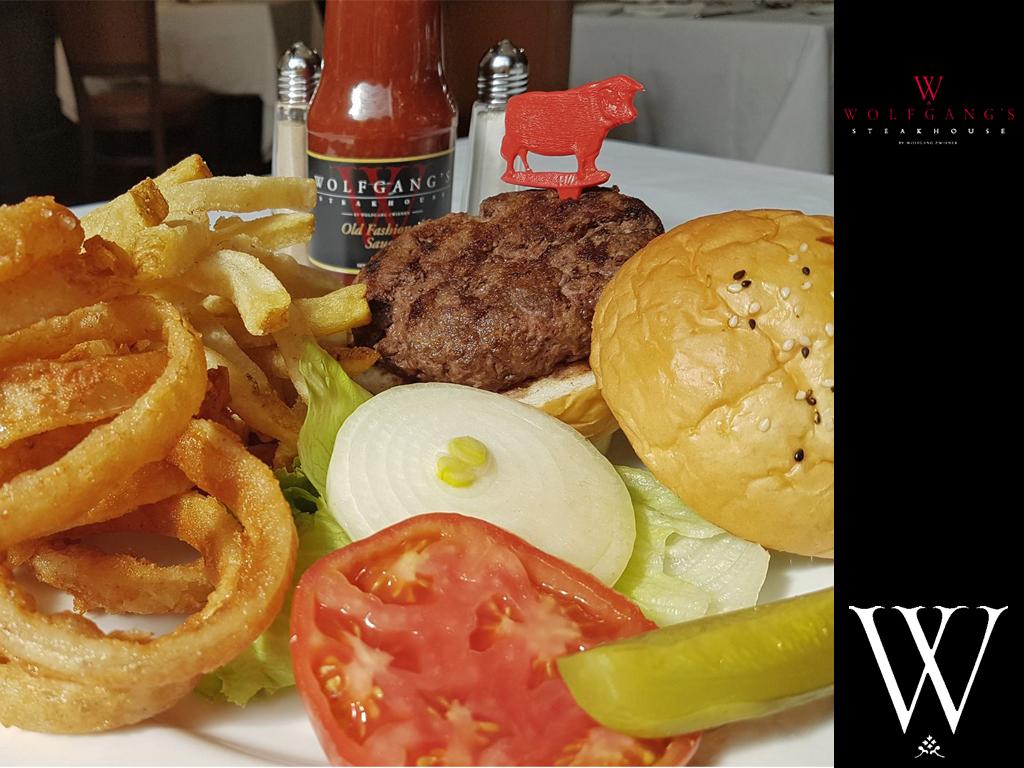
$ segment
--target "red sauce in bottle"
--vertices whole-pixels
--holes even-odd
[[[441,216],[451,211],[451,188],[457,111],[444,78],[442,61],[441,8],[439,0],[327,0],[324,39],[324,70],[308,116],[309,175],[317,182],[316,230],[309,250],[313,264],[352,275],[376,252],[388,244],[395,236],[423,220]]]

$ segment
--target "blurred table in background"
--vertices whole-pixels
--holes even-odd
[[[813,214],[834,214],[834,176],[763,166],[646,146],[637,143],[607,140],[600,156],[600,166],[613,172],[611,182],[621,187],[623,193],[640,198],[661,218],[666,230],[697,217],[735,209],[778,208],[798,209]],[[454,209],[459,212],[469,173],[469,144],[467,138],[459,138],[456,144],[453,184]],[[74,208],[76,215],[82,216],[103,202],[94,202]],[[51,762],[40,759],[40,764]]]
[[[261,150],[265,161],[271,155],[278,58],[289,45],[300,40],[318,49],[322,48],[323,28],[319,12],[312,0],[263,0],[259,2],[205,2],[195,3],[157,2],[157,24],[161,82],[201,86],[214,93],[236,95],[257,95],[263,100]],[[63,49],[58,41],[56,48],[57,90],[63,113],[77,123],[77,108]]]
[[[647,93],[637,96],[638,119],[611,134],[616,138],[721,157],[823,173],[833,172],[833,17],[831,4],[799,3],[789,8],[767,8],[741,14],[699,17],[688,14],[721,10],[710,3],[692,4],[690,9],[663,3],[655,7],[600,2],[593,10],[579,5],[574,12],[570,78],[571,87],[624,72],[645,84]]]

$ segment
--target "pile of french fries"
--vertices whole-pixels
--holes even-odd
[[[66,313],[78,307],[133,293],[151,294],[172,302],[202,336],[209,372],[209,391],[203,415],[225,423],[241,435],[253,451],[278,467],[294,459],[299,430],[305,414],[305,386],[297,367],[305,344],[316,342],[339,361],[351,376],[372,367],[378,356],[372,349],[352,347],[351,329],[369,323],[370,313],[362,284],[343,287],[336,276],[301,265],[282,250],[307,243],[312,234],[315,188],[311,180],[267,177],[214,177],[201,157],[192,155],[154,179],[147,179],[80,219],[86,238],[82,251],[71,258],[52,261],[0,285],[0,335],[45,318]]]

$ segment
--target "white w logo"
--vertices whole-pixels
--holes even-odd
[[[862,608],[849,606],[861,620],[904,733],[906,732],[920,695],[926,678],[931,680],[951,730],[954,734],[996,622],[1007,607],[996,609],[985,606],[979,607],[988,614],[986,630],[968,682],[959,705],[955,707],[943,677],[935,661],[935,655],[950,617],[965,606],[951,608],[938,606],[941,616],[941,622],[933,644],[929,644],[925,636],[917,614],[921,606],[912,608],[894,607],[904,616],[914,642],[925,665],[911,703],[907,705],[900,690],[874,621],[874,614],[881,606]]]

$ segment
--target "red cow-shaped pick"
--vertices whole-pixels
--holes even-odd
[[[528,92],[512,97],[507,105],[505,134],[500,151],[508,166],[501,179],[510,184],[557,189],[560,199],[578,199],[582,188],[598,185],[608,181],[610,174],[597,168],[595,163],[608,132],[614,127],[631,122],[637,115],[633,102],[635,94],[644,89],[640,83],[626,75],[618,75],[602,81],[588,84],[572,90],[551,92]],[[532,171],[526,158],[529,152],[547,156],[576,156],[578,166],[577,173]],[[516,171],[514,162],[519,157],[525,169]]]

